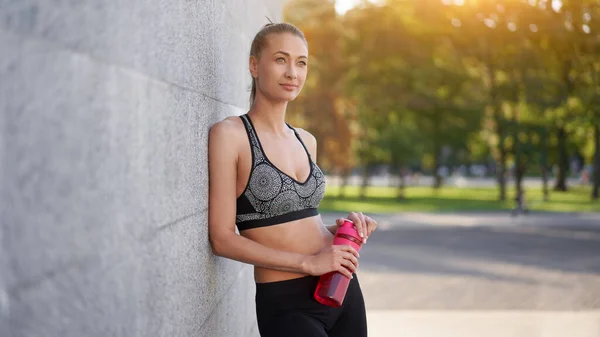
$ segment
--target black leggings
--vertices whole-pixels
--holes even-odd
[[[313,296],[319,277],[315,276],[309,276],[288,280],[256,284],[256,307],[258,326],[261,337],[367,337],[367,329],[366,313],[362,293],[356,275],[352,278],[342,305],[339,309],[326,306],[316,301]]]

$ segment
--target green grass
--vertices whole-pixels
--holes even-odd
[[[509,210],[514,207],[514,186],[507,189],[507,202],[498,202],[498,188],[468,188],[442,187],[437,193],[430,187],[407,187],[405,191],[405,200],[396,199],[396,189],[385,187],[368,187],[365,201],[358,198],[359,187],[346,187],[346,197],[342,199],[337,198],[339,188],[331,186],[327,188],[326,194],[318,210],[322,212],[346,212],[359,210],[363,212],[374,213],[415,212],[488,211]],[[592,188],[576,186],[564,193],[551,191],[549,201],[544,203],[542,189],[526,189],[526,198],[529,208],[533,211],[578,212],[600,212],[600,201],[592,202],[590,198]]]

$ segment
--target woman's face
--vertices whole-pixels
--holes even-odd
[[[299,37],[289,33],[283,33],[279,34],[272,34],[267,37],[267,43],[261,52],[258,62],[253,56],[250,60],[250,69],[253,77],[258,78],[257,85],[257,90],[269,100],[278,101],[292,101],[298,96],[303,86],[307,75],[308,58],[308,50],[306,45],[303,40]]]

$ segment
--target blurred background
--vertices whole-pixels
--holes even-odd
[[[600,159],[600,1],[522,0],[421,0],[357,1],[289,0],[284,9],[284,19],[296,24],[307,36],[310,54],[309,75],[301,96],[290,104],[290,120],[314,133],[319,145],[319,163],[330,175],[327,201],[321,207],[332,210],[349,210],[351,200],[359,200],[366,210],[375,212],[401,210],[494,210],[514,207],[516,195],[523,191],[533,210],[572,211],[599,211]]]
[[[309,43],[309,75],[301,96],[288,107],[291,121],[315,134],[319,145],[318,162],[328,175],[328,188],[320,209],[327,224],[352,211],[362,211],[374,217],[380,226],[361,250],[361,263],[358,273],[366,301],[370,336],[504,336],[590,336],[600,336],[600,1],[534,0],[407,0],[355,1],[289,0],[284,8],[284,17],[304,31]]]

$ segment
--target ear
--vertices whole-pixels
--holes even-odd
[[[253,78],[257,78],[258,76],[258,59],[254,56],[250,56],[249,63],[249,69],[251,74]]]

